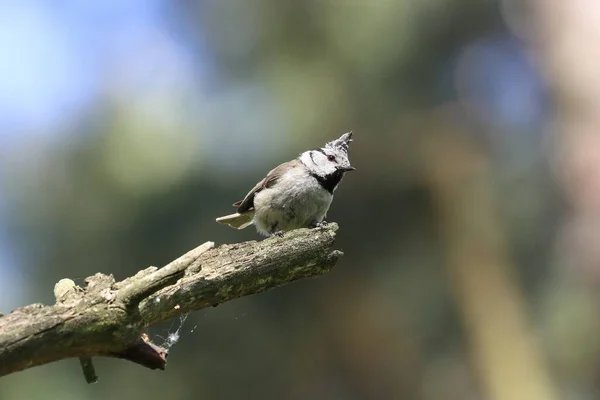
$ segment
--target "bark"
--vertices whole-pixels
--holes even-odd
[[[88,383],[97,380],[90,357],[105,356],[126,359],[151,369],[165,369],[168,351],[151,343],[143,332],[144,328],[202,308],[213,306],[240,297],[258,293],[300,279],[320,275],[330,270],[343,253],[332,249],[338,225],[330,224],[323,228],[298,230],[259,242],[252,241],[213,248],[213,242],[207,242],[161,268],[150,267],[139,272],[134,276],[117,283],[111,275],[98,273],[85,280],[86,288],[78,288],[71,279],[63,279],[57,283],[54,290],[56,305],[34,304],[19,308],[4,316],[0,315],[0,377],[18,371],[66,358],[79,357]]]

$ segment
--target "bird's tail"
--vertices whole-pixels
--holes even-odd
[[[247,212],[240,214],[241,213],[236,213],[216,218],[216,222],[228,225],[233,228],[238,229],[243,229],[247,227],[253,223],[254,212]]]

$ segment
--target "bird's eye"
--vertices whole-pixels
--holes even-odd
[[[331,155],[329,155],[328,154],[327,159],[332,162],[336,160],[335,156]]]

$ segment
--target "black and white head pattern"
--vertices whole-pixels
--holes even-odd
[[[300,160],[307,168],[310,174],[327,190],[332,193],[337,187],[345,172],[354,170],[350,163],[348,156],[348,151],[349,145],[352,141],[352,132],[348,132],[337,139],[327,143],[324,147],[307,151],[301,154]]]

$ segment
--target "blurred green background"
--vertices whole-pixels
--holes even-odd
[[[332,273],[191,314],[181,327],[179,319],[148,332],[160,344],[169,333],[180,332],[165,372],[150,371],[120,360],[96,359],[99,383],[87,386],[75,358],[0,378],[0,399],[314,399],[535,400],[600,398],[600,329],[594,223],[583,238],[562,228],[576,226],[599,203],[580,201],[576,191],[588,186],[564,184],[562,162],[577,159],[579,153],[560,150],[596,148],[571,146],[565,139],[569,120],[592,121],[597,113],[592,97],[576,96],[597,85],[587,59],[594,59],[598,33],[600,11],[594,0],[566,2],[491,0],[321,0],[299,1],[255,0],[98,0],[51,2],[24,0],[0,2],[0,312],[35,302],[53,303],[53,283],[67,276],[82,285],[85,277],[101,271],[122,279],[150,265],[161,266],[202,242],[229,243],[259,238],[252,228],[239,232],[214,223],[272,167],[353,129],[356,136],[349,156],[358,170],[344,178],[328,216],[340,225],[336,247],[346,252]]]

